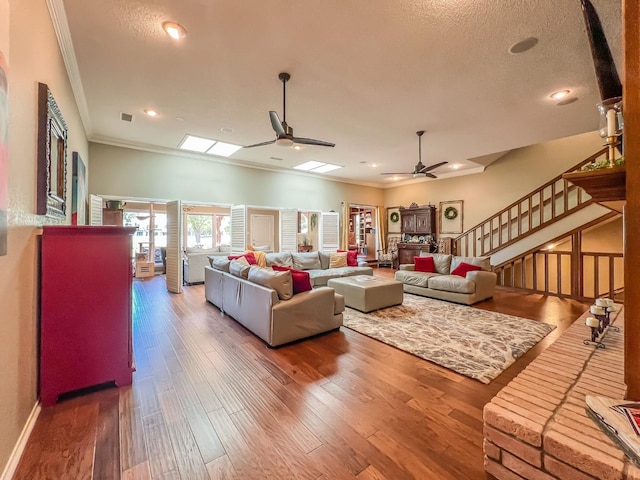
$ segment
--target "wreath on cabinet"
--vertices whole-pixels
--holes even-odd
[[[444,213],[444,217],[449,220],[454,220],[458,215],[458,211],[455,207],[451,206],[450,206],[445,209]]]
[[[390,220],[392,223],[396,223],[399,221],[400,217],[398,212],[392,212],[390,215]]]

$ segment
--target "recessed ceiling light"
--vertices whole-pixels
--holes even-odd
[[[331,164],[325,164],[317,168],[310,170],[316,173],[326,173],[343,167],[340,166]]]
[[[295,144],[293,147],[294,149],[298,151],[302,149],[303,148],[299,145]]]
[[[186,29],[181,25],[177,23],[171,22],[164,22],[162,25],[163,28],[168,35],[174,39],[178,40],[184,38],[186,35]]]
[[[154,117],[158,115],[158,112],[153,109],[145,109],[144,111],[146,115],[151,116],[149,117]]]
[[[308,171],[319,167],[323,165],[324,165],[324,163],[315,161],[309,161],[302,164],[292,167],[295,169]]]
[[[529,37],[514,44],[508,49],[509,53],[514,54],[519,54],[527,51],[534,47],[538,43],[538,39],[534,37]]]
[[[379,165],[375,163],[374,163],[369,166],[372,168],[377,168]]]
[[[557,100],[561,100],[565,98],[571,93],[569,89],[563,89],[565,90],[560,90],[552,93],[549,97],[552,99]]]
[[[462,166],[461,165],[456,163],[457,164],[453,164],[449,167],[452,169],[458,169]]]
[[[229,134],[234,133],[234,129],[232,128],[227,127],[223,127],[222,129],[221,127],[221,132],[226,133],[224,134]]]
[[[190,135],[186,135],[182,141],[179,146],[180,149],[194,151],[198,152],[203,153],[207,152],[217,141],[209,139]]]
[[[206,153],[220,156],[229,157],[238,150],[242,148],[242,146],[232,144],[223,142],[216,142]]]

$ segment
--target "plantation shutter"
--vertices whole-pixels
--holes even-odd
[[[168,291],[174,293],[181,293],[183,281],[182,254],[182,227],[181,211],[182,213],[181,201],[167,202],[166,216],[167,214],[167,236],[166,259],[166,283]]]
[[[319,250],[323,251],[336,250],[339,248],[339,214],[336,212],[322,212],[320,215],[320,246]]]
[[[231,225],[231,254],[242,254],[246,249],[246,228],[247,218],[246,207],[243,205],[239,205],[230,207]]]
[[[298,214],[297,209],[286,209],[280,211],[280,238],[279,243],[281,252],[296,252],[297,250]]]
[[[90,194],[89,220],[89,224],[94,226],[101,225],[103,221],[102,217],[103,209],[103,201],[102,197],[96,195]]]

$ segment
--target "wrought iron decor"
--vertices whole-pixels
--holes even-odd
[[[38,126],[37,159],[38,164],[37,173],[37,195],[36,214],[66,219],[67,201],[67,127],[59,108],[46,84],[38,83]]]

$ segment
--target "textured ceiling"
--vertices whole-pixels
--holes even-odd
[[[506,150],[594,130],[599,126],[595,105],[599,96],[579,0],[414,0],[330,0],[297,2],[278,0],[209,1],[205,0],[63,0],[80,81],[71,80],[81,105],[86,102],[84,117],[90,140],[167,152],[176,148],[186,133],[246,145],[274,139],[267,111],[276,110],[282,119],[282,87],[277,74],[284,70],[293,76],[287,85],[287,120],[297,136],[315,138],[336,143],[336,148],[306,146],[302,151],[276,146],[240,150],[224,161],[286,169],[309,159],[345,166],[328,176],[390,186],[392,180],[379,174],[383,171],[411,171],[418,158],[417,130],[426,130],[422,144],[422,162],[428,164],[445,161],[462,165],[462,171],[478,172]],[[621,6],[619,0],[593,0],[621,74]],[[161,23],[174,20],[187,28],[187,37],[176,43],[163,32]],[[535,48],[518,55],[508,53],[509,46],[530,36],[540,39]],[[577,101],[561,107],[547,97],[552,91],[568,88]],[[434,171],[442,177],[456,174],[448,164]],[[155,108],[160,114],[155,119],[144,116],[144,108]],[[120,120],[121,111],[135,115],[132,124]]]

